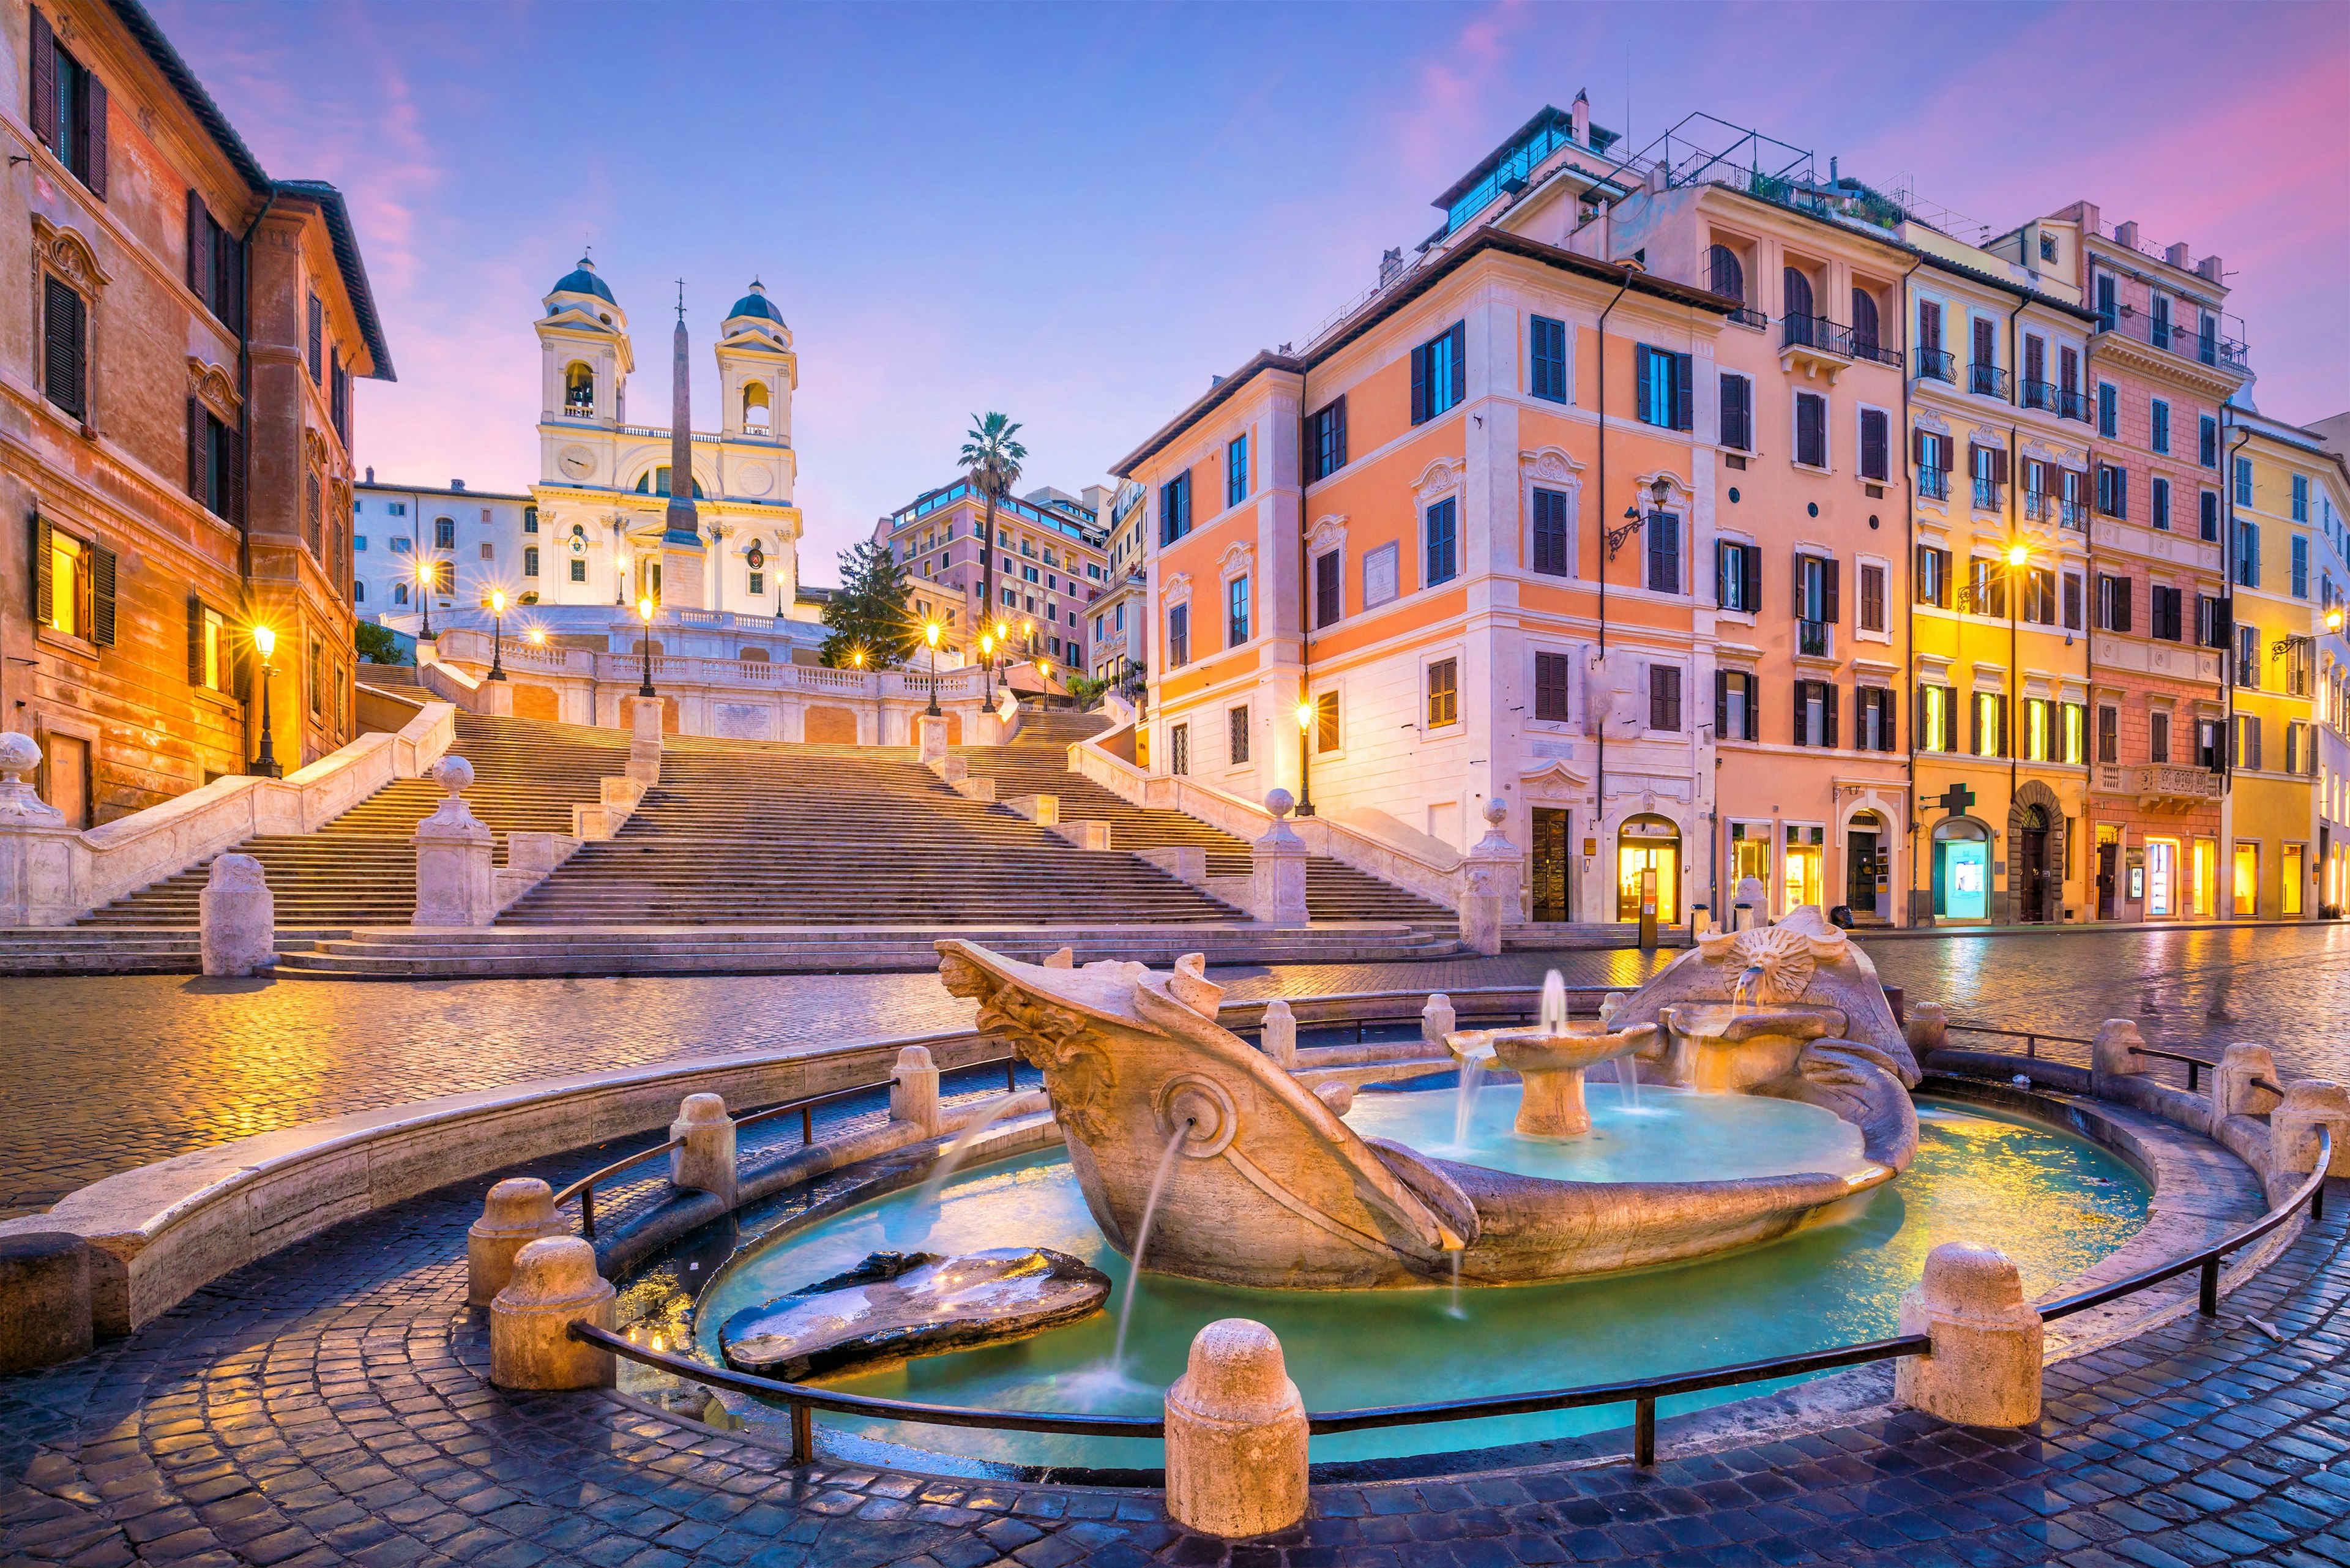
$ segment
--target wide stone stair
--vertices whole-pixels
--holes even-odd
[[[1139,807],[1066,766],[1066,747],[1103,731],[1110,722],[1100,713],[1030,712],[1012,743],[1003,747],[969,746],[955,749],[974,776],[994,779],[998,802],[1037,793],[1056,795],[1060,821],[1101,820],[1110,823],[1112,849],[1129,852],[1165,846],[1198,846],[1206,850],[1207,874],[1215,877],[1246,877],[1252,869],[1248,843],[1177,810]],[[1342,862],[1317,856],[1307,859],[1306,892],[1309,916],[1315,921],[1399,920],[1455,927],[1454,911]]]
[[[257,836],[234,847],[262,861],[280,929],[408,925],[415,909],[413,827],[446,796],[440,785],[427,779],[397,780],[313,834]],[[473,763],[476,779],[465,796],[474,814],[501,837],[516,831],[571,832],[571,805],[598,800],[601,778],[624,773],[628,747],[622,732],[525,720],[483,717],[459,711],[452,752]],[[197,927],[210,859],[85,916],[79,926],[116,929]]]

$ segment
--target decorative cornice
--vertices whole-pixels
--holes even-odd
[[[1428,504],[1460,488],[1465,471],[1465,460],[1445,457],[1437,459],[1425,469],[1416,483],[1415,496],[1421,504]]]
[[[36,264],[59,275],[60,279],[94,298],[111,280],[110,275],[103,268],[89,240],[73,228],[57,225],[37,213],[32,215]]]
[[[1218,570],[1220,578],[1228,578],[1244,574],[1253,566],[1254,545],[1247,541],[1235,541],[1219,556]]]
[[[1170,607],[1188,604],[1191,597],[1191,578],[1189,573],[1179,573],[1166,582],[1162,589],[1161,597],[1164,604]]]
[[[1319,556],[1334,548],[1343,549],[1347,535],[1347,516],[1344,514],[1327,514],[1316,521],[1308,538],[1309,553]]]
[[[1570,452],[1555,445],[1545,445],[1531,451],[1523,451],[1519,453],[1522,475],[1529,480],[1570,483],[1579,480],[1584,466]]]
[[[224,368],[207,363],[194,355],[186,358],[188,379],[188,395],[196,399],[224,423],[234,424],[238,421],[242,400],[238,397],[233,379]]]

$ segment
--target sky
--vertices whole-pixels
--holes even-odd
[[[801,369],[793,418],[805,581],[836,581],[834,556],[889,512],[947,480],[972,415],[999,409],[1024,425],[1024,483],[1078,491],[1258,348],[1298,341],[1374,282],[1382,249],[1417,244],[1439,222],[1432,198],[1543,108],[1589,91],[1595,119],[1639,147],[1700,109],[1999,230],[2085,198],[2155,243],[2222,254],[2265,413],[2306,422],[2350,408],[2350,13],[2345,4],[1604,5],[820,5],[149,0],[152,12],[273,177],[327,179],[348,195],[399,379],[360,384],[357,457],[384,482],[521,491],[536,478],[540,300],[587,245],[631,320],[634,418],[665,425],[676,279],[685,280],[698,425],[715,428],[716,369],[707,351],[723,310],[757,275],[792,328]]]

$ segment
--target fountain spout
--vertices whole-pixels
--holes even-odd
[[[1753,992],[1765,974],[1764,967],[1759,963],[1753,963],[1742,970],[1732,987],[1731,999],[1733,1005],[1746,1002],[1750,992]]]

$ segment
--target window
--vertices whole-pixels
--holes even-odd
[[[1168,608],[1168,668],[1179,668],[1189,662],[1188,604]]]
[[[2199,535],[2204,542],[2217,542],[2220,537],[2219,524],[2219,495],[2214,491],[2201,491],[2199,499]]]
[[[2100,275],[2095,277],[2095,307],[2100,330],[2113,330],[2117,323],[2118,306],[2116,280],[2111,275]]]
[[[31,16],[32,130],[79,182],[102,200],[108,194],[108,93],[103,84],[73,56],[57,43],[51,23],[36,8]]]
[[[2309,598],[2310,541],[2307,535],[2296,535],[2290,539],[2291,592],[2294,597],[2303,599]]]
[[[1342,563],[1340,551],[1333,549],[1316,557],[1315,563],[1315,626],[1317,629],[1336,624],[1342,617]]]
[[[1250,579],[1245,575],[1230,579],[1226,584],[1227,644],[1228,648],[1237,648],[1246,643],[1250,636]]]
[[[1812,343],[1814,339],[1815,315],[1813,292],[1809,277],[1794,266],[1784,266],[1783,270],[1783,312],[1789,332],[1788,342]]]
[[[568,579],[571,583],[583,584],[587,582],[587,563],[584,559],[575,558],[568,561]]]
[[[2233,566],[2234,581],[2241,586],[2257,588],[2260,585],[2260,544],[2258,524],[2241,521],[2236,524],[2235,555]]]
[[[2127,474],[2126,470],[2108,464],[2100,463],[2097,470],[2096,483],[2097,508],[2100,512],[2117,518],[2126,518],[2127,514],[2126,492]]]
[[[2183,596],[2177,587],[2154,583],[2149,588],[2149,634],[2156,639],[2179,642],[2183,636]]]
[[[87,543],[55,529],[47,518],[36,516],[34,524],[36,620],[58,633],[82,639],[100,648],[115,644],[117,553],[95,543]]]
[[[88,420],[88,325],[85,301],[76,290],[55,277],[43,276],[44,390],[49,401],[78,420]]]
[[[2310,493],[2309,481],[2305,475],[2295,474],[2291,477],[2291,517],[2293,521],[2306,523],[2309,519],[2309,504]]]
[[[494,547],[492,542],[484,541],[480,544],[479,548],[480,560],[487,561],[494,560]]]
[[[1851,336],[1856,353],[1873,357],[1879,351],[1881,336],[1879,311],[1876,296],[1866,289],[1855,286],[1851,292],[1852,308]]]
[[[1648,514],[1645,531],[1647,535],[1647,586],[1650,591],[1666,594],[1681,593],[1680,539],[1680,518],[1669,513]]]
[[[1826,624],[1840,621],[1840,563],[1835,560],[1798,552],[1793,559],[1794,613],[1798,621]]]
[[[1854,744],[1856,749],[1889,752],[1895,750],[1894,693],[1889,688],[1864,687],[1856,689],[1856,707]]]
[[[1309,416],[1306,422],[1306,479],[1308,483],[1323,479],[1346,465],[1347,461],[1346,400],[1343,396]]]
[[[1172,544],[1189,533],[1191,525],[1190,471],[1186,470],[1162,484],[1159,491],[1160,540],[1162,545]]]
[[[404,605],[410,602],[410,591],[408,583],[400,582],[394,585],[393,591],[393,601],[395,605]],[[584,575],[575,579],[584,581]],[[575,566],[582,566],[582,563],[574,563]]]
[[[1878,632],[1886,630],[1887,595],[1886,588],[1887,570],[1882,564],[1862,563],[1859,569],[1859,585],[1860,592],[1857,624],[1859,629]]]
[[[2002,563],[1991,558],[1975,557],[1970,563],[1971,576],[1968,589],[1966,608],[1977,615],[2002,618],[2008,615],[2007,574]]]
[[[537,546],[525,546],[524,551],[523,576],[536,577],[540,575],[539,552]]]
[[[1457,659],[1448,659],[1431,663],[1427,669],[1427,690],[1426,723],[1430,728],[1451,725],[1458,722],[1458,675]]]
[[[1918,493],[1928,499],[1946,500],[1948,496],[1948,480],[1952,460],[1952,444],[1947,436],[1918,429],[1913,431],[1913,456],[1918,470]]]
[[[2097,576],[2097,625],[2102,629],[2127,634],[2131,629],[2133,596],[2131,578],[2101,574]]]
[[[1244,432],[1228,443],[1226,452],[1227,506],[1237,505],[1246,499],[1250,490],[1249,441]]]
[[[539,509],[535,505],[526,505],[523,510],[523,532],[526,535],[537,535],[540,531]]]
[[[1237,766],[1247,763],[1250,757],[1250,710],[1245,704],[1228,709],[1228,753],[1230,764]]]
[[[1640,421],[1663,428],[1687,431],[1692,428],[1691,380],[1694,357],[1642,345],[1636,347],[1636,412]]]
[[[2260,716],[2240,712],[2233,719],[2230,739],[2230,766],[2258,771],[2262,769],[2262,727]]]
[[[2198,616],[2196,643],[2199,646],[2219,649],[2227,646],[2227,600],[2199,594],[2197,600]]]
[[[1449,497],[1428,507],[1425,514],[1425,567],[1423,587],[1431,587],[1451,579],[1458,575],[1457,545],[1457,500]]]
[[[1752,382],[1745,376],[1725,373],[1719,378],[1721,445],[1742,452],[1752,452]]]
[[[1889,478],[1889,422],[1887,414],[1881,410],[1861,410],[1859,424],[1859,469],[1862,479],[1881,482]]]
[[[2234,473],[2236,504],[2241,506],[2253,505],[2253,472],[2251,460],[2241,456],[2236,459]]]
[[[1461,403],[1465,394],[1464,327],[1457,322],[1444,333],[1414,349],[1411,356],[1411,423],[1417,425],[1437,417]]]
[[[2170,524],[2170,484],[2168,479],[2157,477],[2151,480],[2151,526],[2158,531],[2168,531]]]
[[[1535,655],[1535,720],[1542,722],[1564,722],[1569,720],[1572,662],[1566,654],[1538,651]]]
[[[1315,749],[1318,755],[1340,750],[1339,697],[1336,690],[1320,693],[1315,698]]]
[[[1826,399],[1816,394],[1799,392],[1794,397],[1796,463],[1817,468],[1827,467],[1826,431]]]
[[[2081,574],[2068,572],[2064,576],[2062,587],[2062,605],[2063,625],[2067,630],[2083,630],[2084,601],[2084,582]]]
[[[1568,498],[1565,493],[1541,488],[1533,490],[1532,570],[1546,575],[1571,576],[1567,513]]]
[[[324,309],[322,301],[313,293],[307,298],[307,362],[309,375],[314,384],[324,383]]]
[[[1918,697],[1918,745],[1921,751],[1948,753],[1956,749],[1956,691],[1949,687],[1929,685],[1919,688]]]
[[[2258,690],[2260,683],[2260,651],[2258,628],[2252,625],[2238,624],[2235,629],[2237,637],[2236,663],[2237,684],[2243,688]]]
[[[1534,397],[1559,402],[1567,401],[1565,323],[1561,321],[1535,316],[1530,319],[1529,341],[1530,359],[1530,394]]]
[[[1717,607],[1752,614],[1760,610],[1761,549],[1759,545],[1721,540],[1717,545]]]
[[[1920,545],[1917,548],[1914,573],[1915,603],[1939,607],[1948,608],[1951,556],[1949,550]]]
[[[1653,731],[1678,732],[1681,729],[1681,671],[1676,665],[1652,664],[1648,667],[1649,680],[1649,711],[1648,728]]]
[[[1188,775],[1190,772],[1190,759],[1188,724],[1178,723],[1171,728],[1170,733],[1170,773],[1176,775]]]
[[[1715,725],[1717,739],[1753,741],[1759,739],[1758,677],[1751,671],[1716,670],[1716,702]]]
[[[455,524],[452,518],[442,517],[435,520],[435,547],[439,549],[454,549],[456,543]]]
[[[2159,400],[2153,400],[2150,406],[2150,448],[2153,452],[2168,454],[2170,450],[2170,410],[2168,403]]]
[[[1711,246],[1708,253],[1708,286],[1711,292],[1742,301],[1746,299],[1742,265],[1737,254],[1726,245],[1717,244]]]
[[[1840,745],[1836,688],[1828,681],[1798,680],[1793,683],[1794,715],[1790,739],[1797,746],[1833,749]]]
[[[2006,703],[2001,693],[1975,692],[1971,708],[1973,755],[1988,757],[2002,757],[2008,755]]]
[[[189,446],[189,493],[214,514],[231,523],[244,522],[244,441],[241,431],[220,421],[200,401],[192,398],[187,402]],[[395,538],[391,546],[396,552],[407,549],[407,540]]]
[[[2148,714],[2148,735],[2149,761],[2156,763],[2168,763],[2170,760],[2170,737],[2171,713],[2160,709],[2154,709]]]

